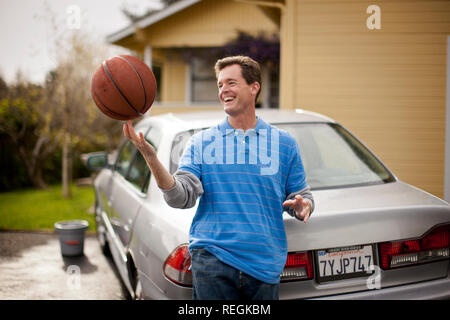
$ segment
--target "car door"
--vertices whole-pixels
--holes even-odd
[[[114,181],[112,188],[110,201],[111,205],[110,220],[114,230],[118,237],[123,247],[127,247],[131,238],[131,234],[134,221],[145,198],[150,176],[150,171],[142,155],[131,142],[127,141],[118,156],[117,161],[115,166]],[[157,149],[157,144],[153,142],[157,137],[155,129],[149,128],[147,135],[153,137],[152,142],[148,136],[147,140]]]

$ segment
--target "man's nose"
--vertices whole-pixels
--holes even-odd
[[[227,84],[223,84],[220,90],[220,92],[225,92],[229,90],[229,86]]]

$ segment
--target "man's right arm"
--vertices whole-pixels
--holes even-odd
[[[164,194],[164,198],[169,206],[176,208],[190,208],[194,206],[198,197],[202,195],[204,191],[201,181],[193,174],[186,171],[182,171],[178,170],[173,176],[175,180],[175,185],[171,188],[167,190],[161,189]]]
[[[131,120],[123,125],[124,135],[133,143],[143,156],[155,179],[158,186],[164,194],[164,198],[169,205],[176,208],[189,208],[194,206],[198,197],[203,193],[203,188],[200,180],[193,174],[186,171],[177,171],[173,177],[159,160],[157,156],[156,151],[145,139],[142,133],[136,134],[132,126]]]

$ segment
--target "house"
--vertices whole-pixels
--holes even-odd
[[[238,29],[254,34],[261,31],[280,34],[280,60],[279,75],[265,73],[262,107],[270,107],[269,99],[278,93],[277,102],[282,109],[305,109],[325,114],[343,124],[364,141],[400,179],[417,186],[437,196],[450,200],[450,133],[447,116],[450,105],[450,66],[450,1],[414,0],[348,0],[334,1],[312,0],[226,0],[182,0],[109,36],[106,41],[133,50],[151,65],[160,82],[159,102],[151,109],[154,113],[221,108],[214,99],[215,81],[211,66],[195,60],[188,63],[175,54],[186,48],[219,46],[234,38]]]
[[[108,37],[109,42],[135,51],[147,64],[151,65],[158,83],[157,106],[152,109],[153,114],[165,112],[176,112],[194,110],[205,110],[221,108],[217,95],[217,86],[213,68],[215,60],[209,61],[189,56],[190,60],[186,62],[186,52],[192,53],[196,50],[223,46],[227,42],[236,38],[238,31],[244,31],[255,35],[261,32],[271,35],[279,33],[279,26],[259,10],[255,10],[253,5],[232,1],[216,1],[184,0],[176,3],[163,10],[140,21]],[[260,96],[265,96],[267,101],[268,95],[264,93],[271,91],[266,85]],[[271,83],[267,72],[263,72],[267,84]],[[278,76],[274,82],[278,86]],[[278,87],[275,95],[278,97]]]

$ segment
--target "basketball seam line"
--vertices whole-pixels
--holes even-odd
[[[141,82],[142,87],[144,91],[144,104],[142,108],[140,109],[145,109],[147,103],[146,100],[146,91],[143,80],[142,79],[138,71],[134,65],[129,61],[125,58],[121,56],[116,56],[119,58],[127,62],[135,71],[139,78]]]
[[[129,117],[129,115],[124,115],[116,112],[112,110],[105,105],[97,94],[94,86],[93,91],[94,95],[104,108],[105,108],[112,113],[118,116],[123,117]]]
[[[113,79],[111,73],[110,75],[109,69],[106,64],[106,61],[103,61],[103,67],[108,76],[116,88],[119,92],[120,94],[125,100],[128,104],[138,115],[143,115],[138,111],[136,109],[127,98],[123,93],[119,87],[115,82]]]

